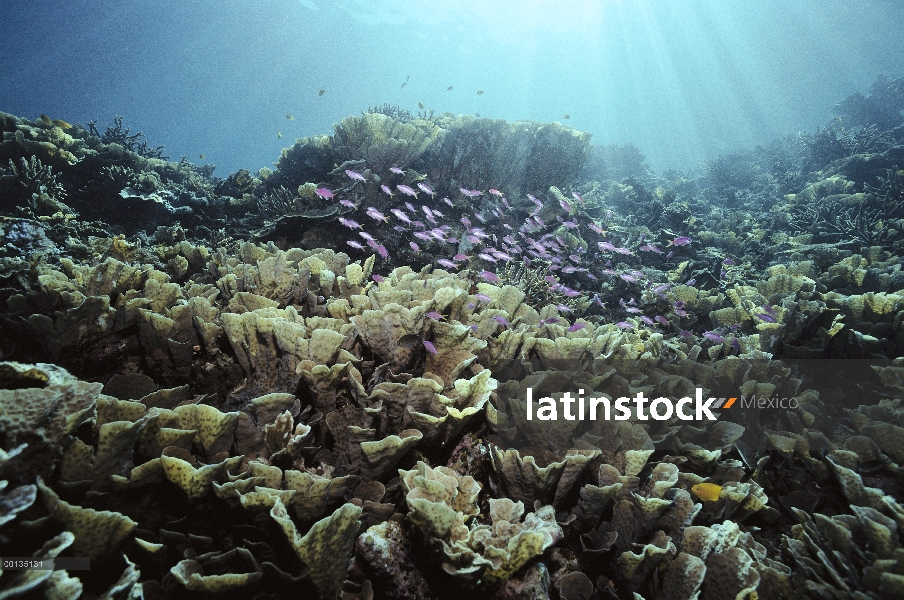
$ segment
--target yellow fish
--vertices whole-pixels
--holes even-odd
[[[693,486],[691,490],[697,497],[704,501],[717,501],[720,497],[722,486],[711,483],[700,483]]]
[[[48,126],[48,127],[52,125],[52,120],[46,115],[42,113],[39,118],[38,121],[42,123],[43,125]]]
[[[60,127],[62,129],[68,129],[72,128],[72,125],[65,121],[61,120],[53,120],[52,122],[54,126]]]
[[[201,160],[204,160],[205,159],[205,155],[204,154],[200,154],[199,156]]]
[[[294,120],[294,116],[290,114],[287,114],[286,117],[289,120]]]
[[[281,139],[282,137],[281,131],[279,129],[277,132],[277,137]]]

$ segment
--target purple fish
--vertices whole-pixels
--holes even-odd
[[[675,309],[674,312],[677,315],[681,317],[687,317],[688,313],[685,311],[681,309]]]
[[[624,330],[632,329],[634,328],[634,324],[626,321],[624,321],[616,323],[616,327],[617,327]]]
[[[638,318],[646,324],[653,326],[656,324],[654,320],[649,317],[645,315],[642,315]]]
[[[669,251],[667,255],[666,256],[666,260],[669,260],[674,255],[674,251]]]
[[[475,295],[476,300],[477,299],[481,302],[486,302],[488,303],[493,301],[492,298],[484,294],[480,293],[479,293]]]
[[[401,169],[395,166],[391,167],[390,166],[390,171],[395,174],[402,175],[404,175],[404,171]]]
[[[422,191],[427,194],[434,198],[435,194],[434,190],[425,184],[421,183],[417,183],[417,187]]]
[[[664,326],[670,325],[668,319],[663,316],[659,315],[658,315],[654,317],[655,321]]]
[[[437,260],[437,263],[447,268],[451,269],[458,268],[459,265],[458,265],[452,261],[444,258]]]
[[[608,232],[604,230],[598,225],[594,222],[589,223],[589,228],[595,232],[601,235],[605,236]]]
[[[562,208],[570,213],[572,209],[571,205],[563,198],[562,197],[559,201]]]
[[[420,252],[420,248],[417,243],[416,243],[412,241],[410,243],[409,241],[409,246],[416,252]]]
[[[459,188],[461,193],[466,196],[471,198],[476,197],[482,196],[483,192],[476,190],[469,190],[465,188]]]
[[[375,248],[378,253],[381,257],[381,258],[386,259],[388,256],[388,252],[386,248],[382,245],[381,244],[377,244]]]
[[[383,283],[384,279],[381,275],[377,274],[373,274],[372,277],[373,280],[378,283]]]
[[[334,199],[335,195],[332,191],[324,187],[315,189],[315,194],[322,199],[327,200]]]
[[[567,331],[570,332],[575,332],[583,329],[587,326],[586,323],[575,323],[569,327]]]
[[[375,240],[370,234],[364,231],[362,231],[358,233],[361,237],[369,242],[374,242]]]
[[[572,195],[575,199],[577,201],[582,204],[584,201],[583,197],[578,193],[576,192],[572,192]]]
[[[722,261],[723,266],[724,265],[729,266],[735,265],[735,262],[732,260],[728,258],[727,258]]]
[[[360,173],[352,170],[346,169],[345,172],[349,178],[355,181],[366,182],[366,178]]]
[[[411,224],[410,218],[402,211],[396,208],[394,208],[389,211],[402,221],[407,224]]]
[[[505,318],[500,315],[498,315],[493,317],[494,320],[498,323],[503,326],[508,327],[510,326],[510,324]]]
[[[417,198],[418,192],[412,188],[403,184],[399,184],[401,185],[396,185],[397,190],[402,193],[408,196]]]
[[[500,278],[496,274],[492,272],[486,271],[482,271],[480,274],[481,277],[487,281],[495,283],[501,282]]]
[[[565,305],[561,304],[555,306],[556,309],[561,312],[571,313],[573,312],[571,308]]]
[[[726,339],[718,334],[714,332],[710,331],[706,331],[701,335],[706,339],[714,342],[725,343]]]
[[[696,284],[696,279],[694,278],[691,279],[686,282],[687,287],[688,286],[692,286]]]
[[[383,192],[387,195],[389,196],[393,196],[394,194],[390,188],[387,185],[383,184],[380,187]]]
[[[439,313],[435,311],[431,311],[427,313],[426,314],[427,317],[436,320],[441,320],[445,318],[444,316]]]
[[[424,339],[423,344],[426,349],[430,354],[437,355],[438,351],[434,344],[429,341],[425,340]]]
[[[470,220],[466,217],[461,217],[460,221],[465,227],[470,229],[472,224]]]
[[[468,260],[471,258],[467,255],[462,253],[457,253],[457,254],[453,256],[453,260],[458,261],[463,261]]]
[[[775,323],[777,322],[775,318],[774,317],[770,315],[765,313],[764,313],[753,315],[765,322],[770,323]]]
[[[638,281],[636,277],[627,273],[622,273],[618,275],[621,279],[627,282],[634,283]]]
[[[668,246],[683,246],[688,245],[692,243],[692,238],[684,236],[680,236],[668,241]]]
[[[346,199],[340,199],[339,202],[341,205],[350,208],[355,208],[355,205],[353,201]]]
[[[360,229],[363,227],[355,221],[350,219],[346,219],[342,217],[339,217],[339,222],[343,225],[350,228],[355,229]]]
[[[363,250],[364,249],[363,245],[356,241],[350,240],[349,240],[345,242],[350,246],[354,248],[359,250]]]
[[[500,191],[493,188],[492,188],[488,190],[490,194],[501,198],[504,195]]]
[[[370,207],[366,210],[366,214],[372,218],[379,221],[384,221],[384,222],[388,221],[388,217],[375,208],[374,207]]]

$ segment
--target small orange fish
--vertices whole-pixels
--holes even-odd
[[[484,93],[484,91],[482,90],[477,90],[477,95],[483,95]]]
[[[320,89],[318,95],[319,96],[323,96],[326,92],[326,90],[324,89]]]
[[[722,486],[712,483],[700,483],[692,486],[691,491],[699,498],[705,502],[708,501],[715,501],[719,500],[722,489]]]

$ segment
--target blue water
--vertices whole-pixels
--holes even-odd
[[[371,105],[392,103],[417,113],[419,101],[428,109],[512,120],[559,121],[593,134],[594,143],[631,142],[641,149],[652,168],[692,170],[721,153],[767,141],[782,133],[814,129],[832,118],[832,105],[853,92],[865,91],[879,73],[900,77],[904,68],[904,1],[821,0],[742,2],[708,0],[436,1],[349,0],[177,1],[82,0],[70,2],[4,2],[0,24],[0,110],[33,119],[41,113],[72,122],[110,124],[115,114],[171,157],[218,164],[216,175],[271,165],[295,137],[332,132],[332,124]]]

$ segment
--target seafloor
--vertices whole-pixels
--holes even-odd
[[[672,600],[904,598],[904,405],[904,272],[904,82],[880,77],[867,94],[844,99],[832,125],[712,160],[699,175],[653,172],[632,145],[590,146],[590,136],[557,123],[511,122],[379,107],[341,121],[332,135],[298,139],[271,168],[216,178],[213,167],[171,160],[117,118],[107,128],[0,114],[0,473],[0,556],[89,557],[90,570],[0,570],[0,598],[523,598]],[[651,420],[525,420],[526,388],[541,396],[681,398],[696,392],[727,399],[715,421]]]

